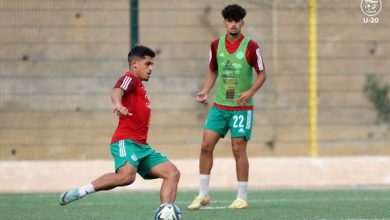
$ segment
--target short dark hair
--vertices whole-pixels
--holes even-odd
[[[128,56],[128,62],[130,62],[133,58],[137,57],[138,58],[144,58],[145,56],[149,56],[153,58],[155,57],[155,52],[151,49],[148,47],[141,45],[139,45],[134,47],[129,51]]]
[[[225,7],[222,11],[222,15],[225,20],[230,20],[239,21],[243,19],[246,15],[246,10],[239,5],[237,4],[233,4]]]

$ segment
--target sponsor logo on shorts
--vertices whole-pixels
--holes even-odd
[[[132,156],[131,154],[131,158],[133,161],[137,161],[138,160],[137,156],[133,154]]]

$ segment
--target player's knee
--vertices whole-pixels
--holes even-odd
[[[179,170],[177,169],[176,169],[173,175],[174,180],[178,182],[179,182],[179,181],[181,174]]]
[[[244,149],[242,148],[233,147],[232,150],[232,152],[236,160],[240,159],[241,158],[246,157],[246,153]]]
[[[232,152],[234,156],[236,159],[244,157],[246,157],[246,141],[245,141],[241,139],[233,139],[232,142]]]
[[[213,146],[205,142],[202,142],[201,149],[201,153],[204,154],[211,154],[213,151]]]
[[[244,138],[232,138],[232,145],[238,147],[246,147],[247,143],[247,140]]]
[[[118,180],[118,184],[121,186],[126,186],[132,184],[135,180],[136,175],[132,174],[128,175],[123,175],[119,176]]]
[[[126,178],[125,178],[123,183],[125,184],[123,185],[128,185],[132,184],[135,180],[135,174],[134,176],[130,176]]]
[[[181,175],[179,170],[175,167],[176,168],[174,168],[169,172],[168,177],[170,179],[176,182],[179,182],[180,176]]]

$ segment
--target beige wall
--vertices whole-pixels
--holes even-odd
[[[110,158],[108,145],[117,122],[113,114],[109,95],[114,82],[127,69],[126,56],[129,49],[129,5],[127,0],[106,1],[58,0],[24,0],[10,1],[0,0],[0,159],[10,160],[31,159],[85,159]],[[318,87],[319,155],[371,155],[390,154],[389,126],[376,123],[376,112],[362,91],[367,73],[380,75],[382,84],[390,84],[389,63],[389,15],[384,8],[379,16],[380,24],[364,24],[358,2],[330,0],[319,0],[318,5]],[[202,126],[208,109],[196,103],[194,97],[201,87],[208,70],[208,58],[209,42],[224,33],[220,11],[230,1],[142,0],[139,6],[140,43],[149,45],[159,52],[151,82],[146,83],[153,108],[152,123],[149,142],[152,146],[174,158],[197,158],[202,134]],[[260,44],[268,74],[267,82],[255,97],[255,120],[252,138],[248,149],[250,156],[308,156],[307,99],[307,21],[308,7],[305,0],[281,1],[276,5],[265,1],[241,1],[248,13],[243,32]],[[227,138],[221,141],[216,150],[216,156],[231,156],[230,144]]]
[[[261,158],[250,158],[251,167],[250,174],[249,189],[296,188],[304,189],[329,187],[342,188],[359,188],[388,187],[390,182],[390,157],[334,157],[312,158],[305,157]],[[95,160],[79,161],[73,160],[69,161],[0,161],[0,193],[33,192],[59,192],[82,186],[91,181],[105,172],[111,172],[114,166],[112,160]],[[235,167],[234,158],[216,158],[210,182],[211,190],[222,189],[235,189],[237,183],[235,173],[230,171]],[[172,159],[173,163],[177,166],[181,173],[179,185],[179,190],[194,190],[198,188],[199,178],[197,174],[197,159]],[[129,186],[115,188],[119,191],[128,190],[159,190],[161,185],[161,179],[146,181],[137,175],[136,181]]]

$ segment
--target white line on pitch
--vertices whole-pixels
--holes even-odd
[[[213,210],[218,209],[227,209],[227,207],[225,206],[217,206],[215,207],[211,206],[207,206],[205,207],[200,208],[203,209]]]

